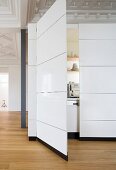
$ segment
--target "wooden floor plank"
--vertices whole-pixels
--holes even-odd
[[[116,143],[114,140],[113,142],[109,141],[105,142],[101,141],[97,141],[91,142],[93,141],[87,141],[69,140],[69,149],[68,147],[69,153],[69,161],[67,162],[62,159],[40,143],[35,141],[29,141],[27,135],[27,128],[25,129],[21,129],[20,126],[20,113],[18,112],[0,112],[0,170],[116,170]]]

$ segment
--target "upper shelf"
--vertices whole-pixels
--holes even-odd
[[[79,59],[79,57],[78,56],[74,57],[69,57],[68,55],[67,60],[68,61],[78,61]]]

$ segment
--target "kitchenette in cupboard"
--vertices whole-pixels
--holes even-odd
[[[67,121],[68,119],[67,124],[68,138],[71,139],[78,139],[79,137],[79,98],[80,94],[79,75],[79,41],[78,26],[76,25],[68,25],[67,28]]]

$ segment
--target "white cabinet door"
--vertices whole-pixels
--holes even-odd
[[[66,111],[67,97],[67,74],[66,67],[67,69],[67,64],[66,37],[66,0],[57,0],[54,4],[40,20],[37,24],[37,30],[38,34],[37,43],[37,61],[38,59],[37,66],[37,137],[45,143],[46,143],[51,147],[61,153],[59,154],[66,159],[68,158],[67,149],[67,115]]]
[[[67,128],[68,132],[79,132],[79,117],[78,106],[77,105],[73,105],[73,101],[71,105],[70,102],[71,104],[70,100],[67,104]]]
[[[81,67],[80,70],[80,92],[83,93],[116,93],[116,81],[115,79],[116,67]]]
[[[116,40],[80,40],[79,43],[79,55],[81,56],[80,59],[80,66],[116,66]]]
[[[107,40],[111,39],[113,40],[115,39],[116,41],[116,24],[111,24],[111,23],[109,24],[80,24],[79,27],[79,39],[85,39],[83,40],[88,39],[88,40],[92,39],[96,39],[99,40],[97,39],[102,40],[100,39],[104,40],[102,39]]]

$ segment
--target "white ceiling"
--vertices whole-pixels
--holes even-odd
[[[27,21],[27,14],[28,4],[28,0],[0,0],[0,28],[5,28],[9,27],[12,28],[10,27],[16,28],[20,28],[25,26]]]

